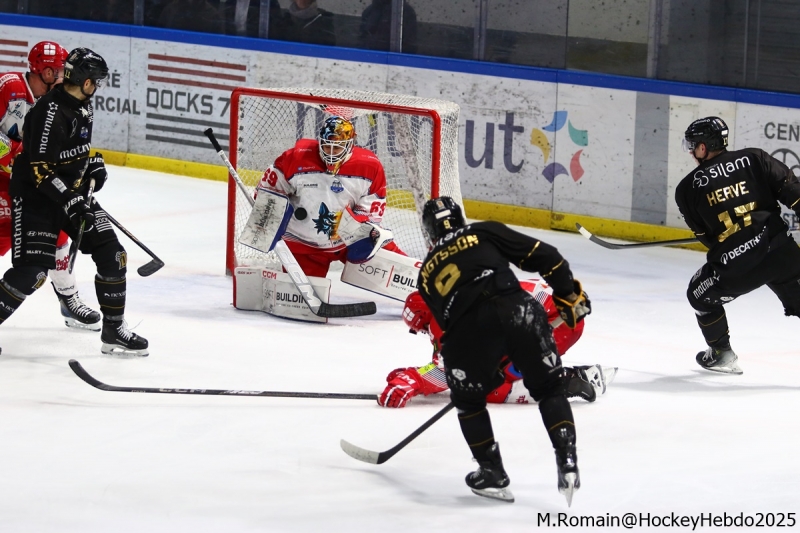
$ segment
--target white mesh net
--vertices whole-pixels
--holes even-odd
[[[458,176],[458,105],[452,102],[411,96],[349,90],[288,88],[276,89],[242,89],[235,91],[231,112],[231,121],[238,120],[237,136],[231,139],[233,165],[251,194],[265,170],[282,153],[293,146],[299,138],[316,138],[324,119],[335,114],[353,121],[357,135],[356,144],[374,152],[383,164],[387,179],[387,206],[382,225],[393,232],[395,241],[409,256],[423,258],[427,252],[427,244],[421,225],[422,206],[437,186],[439,195],[449,195],[463,206]],[[235,264],[227,266],[274,264],[278,261],[272,254],[264,254],[238,243],[238,237],[249,216],[251,206],[240,190],[233,189],[235,196],[229,204],[234,220],[233,232],[229,233]],[[439,146],[434,142],[436,135],[435,121],[440,124]],[[306,97],[297,95],[312,95],[320,101],[300,101]],[[428,110],[435,111],[438,116],[432,116]]]

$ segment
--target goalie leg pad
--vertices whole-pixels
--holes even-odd
[[[274,316],[296,320],[311,322],[326,323],[327,318],[314,315],[306,304],[302,296],[288,274],[275,270],[255,267],[237,267],[234,272],[234,305],[237,309],[261,311]],[[322,302],[328,303],[331,282],[326,278],[308,276],[309,281]]]
[[[290,204],[287,197],[268,190],[260,189],[249,218],[239,237],[239,243],[265,253],[269,252],[283,235],[290,220],[294,209]]]
[[[370,260],[362,263],[354,263],[349,260],[349,256],[341,275],[341,280],[346,283],[367,290],[401,301],[405,301],[408,295],[416,291],[416,285],[421,262],[417,259],[380,249]]]

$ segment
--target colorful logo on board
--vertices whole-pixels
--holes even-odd
[[[575,128],[569,119],[567,111],[556,111],[550,124],[540,129],[534,127],[531,132],[531,144],[541,150],[546,164],[552,152],[552,146],[545,132],[554,133],[560,130],[567,124],[570,139],[576,147],[588,147],[588,130],[582,130]],[[575,182],[579,181],[584,174],[584,170],[579,160],[584,148],[580,148],[570,156],[568,165],[569,170],[562,164],[556,161],[547,164],[541,174],[552,184],[556,177],[563,174],[571,177]]]

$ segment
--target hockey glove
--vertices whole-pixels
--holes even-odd
[[[394,369],[386,378],[388,384],[378,399],[378,403],[384,407],[400,408],[404,407],[409,399],[419,394],[428,395],[446,390],[446,386],[439,386],[423,377],[420,372],[443,373],[435,365],[431,364],[419,368],[411,367]],[[441,382],[444,383],[443,374]]]
[[[1,132],[0,133],[0,169],[6,173],[10,173],[14,158],[22,151],[22,142],[10,138]]]
[[[85,223],[84,231],[88,231],[92,228],[95,218],[94,214],[83,195],[77,194],[71,194],[63,205],[63,208],[67,214],[72,225],[77,229],[81,229],[81,223]]]
[[[574,287],[574,292],[572,296],[577,296],[572,302],[568,297],[563,297],[553,294],[553,301],[563,321],[570,329],[574,329],[578,322],[582,321],[585,316],[591,313],[591,303],[587,295],[583,290],[579,281],[573,279]]]
[[[94,192],[98,192],[102,188],[108,177],[104,164],[104,160],[101,153],[97,152],[95,156],[89,158],[87,167],[84,173],[87,183],[93,178],[95,182]]]
[[[335,226],[335,232],[348,248],[347,261],[356,264],[360,264],[370,260],[377,252],[381,248],[393,240],[392,232],[369,221],[367,215],[357,214],[348,205],[342,212]]]

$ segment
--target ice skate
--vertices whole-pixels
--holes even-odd
[[[487,452],[488,461],[480,461],[479,466],[477,470],[467,475],[465,480],[467,484],[475,494],[482,496],[499,500],[510,503],[514,503],[514,496],[508,488],[510,481],[503,467],[498,444],[495,442]]]
[[[605,367],[598,365],[593,365],[591,366],[582,366],[576,367],[582,378],[589,382],[595,390],[597,396],[603,395],[607,389],[607,385],[613,381],[618,369],[617,367]]]
[[[558,444],[555,448],[556,459],[558,475],[558,491],[567,498],[568,507],[571,507],[574,492],[580,488],[580,476],[577,464],[577,458],[574,429],[570,428],[561,428],[556,438]]]
[[[731,348],[728,346],[723,349],[708,347],[705,352],[699,352],[696,357],[697,363],[702,367],[710,371],[740,375],[743,373],[737,362],[739,358]]]
[[[85,304],[80,298],[77,292],[70,296],[64,296],[57,291],[54,284],[53,287],[59,300],[61,313],[67,327],[79,329],[85,329],[93,331],[100,331],[102,328],[101,322],[102,318],[100,314]]]
[[[148,356],[148,341],[142,337],[134,333],[127,327],[127,323],[123,320],[117,321],[104,320],[102,329],[101,338],[102,343],[101,352],[108,355],[133,356]]]

